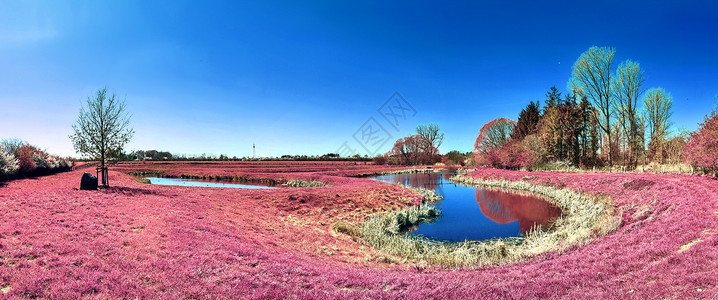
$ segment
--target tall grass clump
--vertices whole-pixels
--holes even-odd
[[[425,221],[430,221],[441,213],[432,206],[421,204],[423,205],[407,207],[401,210],[395,211],[373,216],[363,223],[359,230],[360,234],[364,239],[375,247],[382,249],[394,250],[395,253],[402,253],[401,249],[408,250],[414,247],[411,243],[407,243],[412,239],[401,234],[405,230],[413,225],[417,225]]]
[[[433,190],[421,187],[414,187],[406,185],[398,184],[403,187],[414,191],[421,195],[423,198],[423,202],[430,203],[436,203],[436,202],[444,199],[444,197],[440,195],[439,195]]]
[[[463,176],[455,176],[451,180],[463,184],[527,192],[537,195],[562,208],[564,214],[555,220],[553,228],[547,231],[538,226],[520,238],[510,238],[481,241],[468,241],[456,243],[433,240],[423,237],[401,234],[399,230],[403,215],[413,215],[425,208],[419,207],[410,207],[398,212],[391,212],[369,218],[359,229],[363,239],[374,247],[407,260],[422,260],[430,264],[457,267],[476,266],[490,264],[500,264],[521,261],[546,252],[561,251],[573,246],[579,246],[589,243],[593,238],[607,234],[617,229],[621,222],[620,215],[614,213],[613,207],[609,201],[570,190],[531,184],[523,181],[517,182],[502,180],[481,180]]]
[[[320,181],[315,180],[311,181],[309,181],[298,179],[293,179],[282,185],[289,187],[322,187],[326,186],[326,184]]]

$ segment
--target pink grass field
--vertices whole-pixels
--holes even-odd
[[[189,298],[226,299],[267,298],[633,298],[712,299],[718,292],[718,181],[704,177],[683,175],[529,172],[480,169],[468,175],[477,178],[500,178],[568,188],[588,193],[610,196],[624,220],[619,230],[582,247],[574,247],[562,253],[549,253],[523,263],[467,269],[451,269],[384,263],[383,254],[348,236],[334,231],[331,225],[339,221],[359,222],[372,213],[407,205],[396,198],[417,204],[421,198],[414,192],[369,179],[341,177],[397,168],[381,166],[332,163],[296,163],[277,166],[267,163],[212,163],[208,164],[152,163],[144,164],[122,164],[110,172],[112,187],[101,191],[78,191],[82,169],[43,177],[0,182],[0,298]],[[147,185],[124,173],[162,171],[167,175],[224,176],[254,176],[261,178],[320,180],[332,185],[327,187],[254,190]]]

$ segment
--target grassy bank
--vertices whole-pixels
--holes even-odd
[[[399,185],[403,187],[414,191],[423,197],[423,203],[436,203],[436,202],[444,199],[444,197],[435,193],[433,190],[421,187],[415,187],[403,185]]]

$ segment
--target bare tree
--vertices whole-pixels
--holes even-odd
[[[611,69],[615,50],[612,48],[594,46],[590,48],[580,56],[573,66],[572,77],[569,83],[573,90],[574,94],[580,97],[584,96],[588,98],[597,111],[596,118],[596,122],[607,137],[609,145],[608,157],[609,159],[609,167],[612,166],[613,158],[610,150],[612,141],[611,132],[611,119],[614,114],[614,109],[611,88]]]
[[[681,163],[681,158],[684,152],[685,147],[687,143],[690,139],[690,133],[687,131],[682,131],[672,137],[665,142],[665,153],[664,157],[665,157],[667,163],[675,165]]]
[[[119,99],[114,93],[108,97],[106,87],[97,91],[95,96],[89,96],[86,103],[81,109],[77,120],[73,127],[75,133],[70,136],[76,151],[82,155],[90,158],[99,160],[102,173],[102,185],[108,185],[106,164],[109,153],[119,153],[122,148],[134,136],[134,130],[130,128],[130,117],[125,111],[126,106],[125,102]]]
[[[670,118],[672,115],[671,109],[673,103],[672,96],[660,87],[658,88],[653,88],[647,91],[643,99],[646,118],[649,135],[652,141],[655,137],[664,138],[667,136],[670,125]]]
[[[645,117],[650,140],[649,145],[649,152],[654,160],[657,158],[662,162],[665,156],[661,154],[665,152],[667,146],[668,130],[670,126],[670,118],[672,114],[671,110],[673,101],[671,96],[660,87],[648,90],[643,99]]]
[[[416,130],[418,135],[423,138],[428,140],[430,143],[430,145],[438,149],[443,142],[444,137],[444,133],[439,133],[440,129],[437,123],[430,123],[426,125],[421,125],[417,126]]]
[[[627,143],[630,150],[629,165],[636,166],[639,155],[643,150],[643,141],[642,137],[643,119],[638,115],[639,98],[643,91],[641,87],[644,81],[643,72],[640,68],[639,63],[628,60],[620,64],[616,71],[616,75],[612,79],[612,91],[616,109],[618,113],[621,127],[626,138]]]

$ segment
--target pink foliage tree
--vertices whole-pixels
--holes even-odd
[[[512,169],[521,167],[523,159],[526,154],[523,150],[518,142],[514,140],[509,140],[499,151],[499,157],[501,161],[502,165]]]
[[[385,155],[390,162],[403,165],[413,165],[432,164],[441,160],[437,147],[436,149],[429,140],[418,135],[413,135],[407,137],[398,139],[395,143],[393,148],[388,152]]]
[[[534,165],[538,163],[541,157],[541,143],[535,135],[530,135],[523,140],[519,141],[515,140],[511,140],[504,144],[503,148],[496,150],[500,163],[498,167],[502,166],[502,165],[512,169],[516,169],[520,168],[531,169]],[[497,167],[496,163],[491,165]]]
[[[497,118],[484,125],[480,130],[474,146],[474,158],[477,164],[487,164],[496,167],[501,166],[500,150],[510,139],[517,122],[506,118]]]
[[[685,150],[683,156],[684,161],[696,167],[702,168],[707,171],[714,172],[718,171],[718,109],[712,112],[709,116],[706,116],[705,121],[700,125],[699,130],[691,134],[691,136],[685,147]]]

